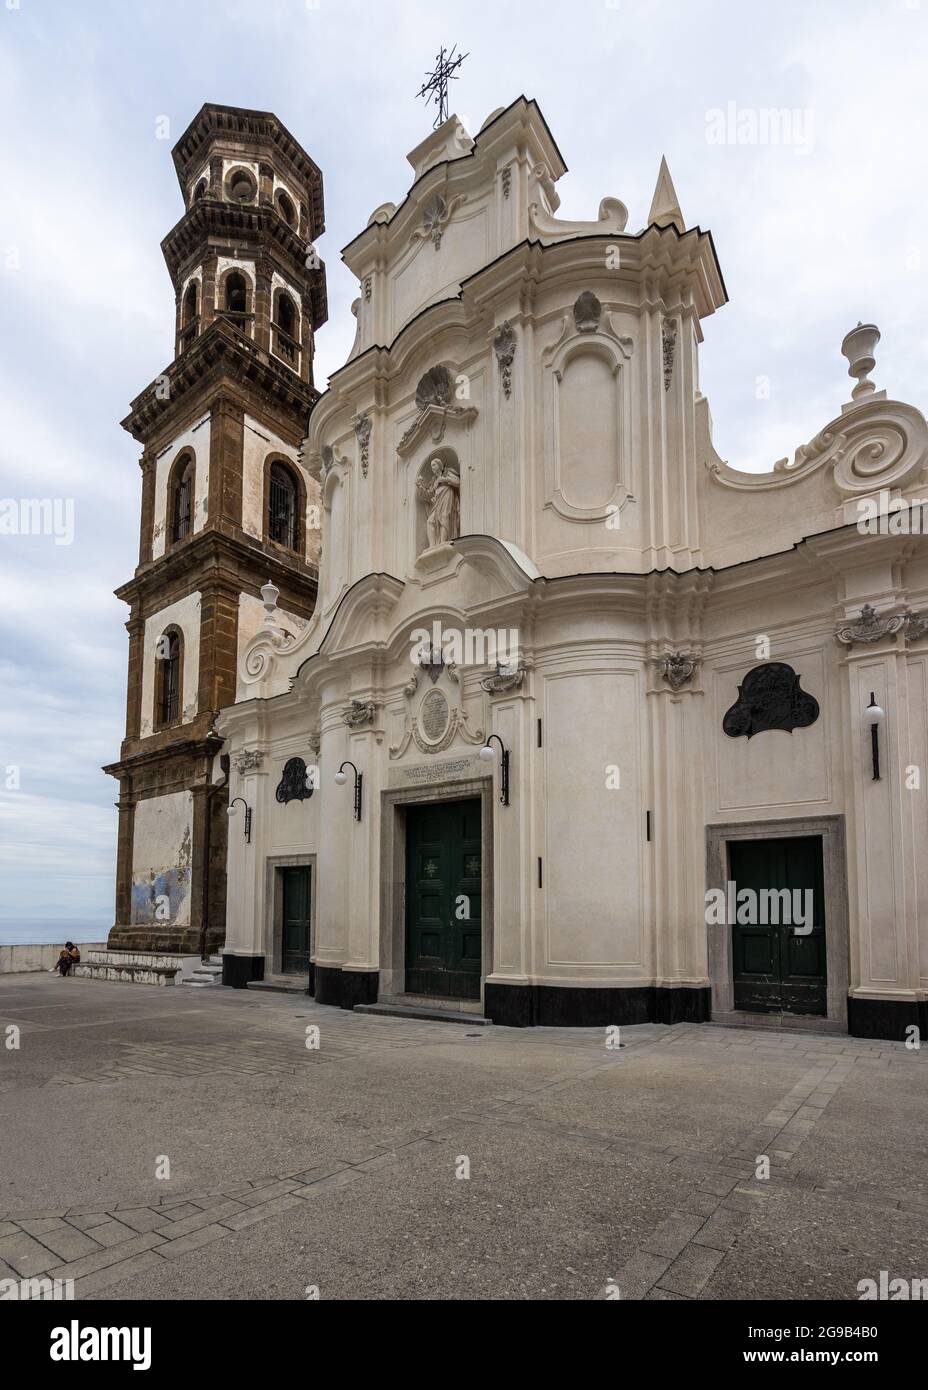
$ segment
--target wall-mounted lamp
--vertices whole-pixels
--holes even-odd
[[[251,842],[252,810],[242,797],[236,797],[230,803],[227,809],[227,815],[231,818],[236,815],[236,803],[240,802],[245,807],[244,826],[244,833],[247,844]]]
[[[494,758],[494,752],[491,746],[492,741],[496,739],[499,744],[501,752],[500,779],[500,795],[499,799],[502,805],[509,805],[510,750],[506,749],[500,736],[496,734],[491,734],[486,743],[479,751],[479,758],[486,762],[492,762]]]
[[[871,691],[870,698],[870,703],[864,711],[870,721],[873,780],[880,780],[879,735],[879,726],[885,719],[885,710],[875,702],[875,695]]]
[[[351,767],[354,773],[354,817],[356,821],[360,821],[362,817],[362,794],[363,776],[352,762],[345,760],[335,775],[335,784],[344,785],[347,781],[347,775],[344,771],[344,767]]]

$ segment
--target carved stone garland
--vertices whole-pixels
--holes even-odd
[[[500,369],[504,394],[507,399],[511,397],[512,391],[511,369],[516,349],[516,338],[510,322],[505,320],[492,341],[498,364]]]
[[[661,328],[662,336],[663,376],[665,393],[669,389],[672,378],[675,350],[677,339],[677,323],[671,319],[663,319]]]
[[[363,477],[367,478],[369,463],[369,450],[372,428],[372,422],[369,415],[363,413],[355,420],[355,431],[359,446],[361,467]]]

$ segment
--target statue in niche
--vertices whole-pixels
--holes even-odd
[[[416,483],[417,491],[426,508],[426,521],[429,549],[459,537],[460,531],[460,475],[441,459],[436,457],[430,461],[431,476],[419,478]]]

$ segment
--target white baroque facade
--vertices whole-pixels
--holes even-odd
[[[760,475],[737,472],[717,456],[697,371],[702,322],[727,299],[711,235],[685,225],[665,164],[644,231],[629,233],[624,205],[606,197],[589,223],[559,220],[556,184],[566,167],[536,104],[523,98],[492,115],[473,139],[453,116],[409,155],[415,179],[403,203],[380,206],[343,255],[359,282],[355,347],[312,412],[302,458],[322,490],[322,558],[317,612],[298,633],[271,617],[245,648],[235,702],[218,720],[233,766],[231,791],[252,809],[250,840],[230,826],[226,982],[240,984],[300,966],[323,1004],[460,999],[500,1024],[587,1024],[714,1019],[810,1026],[892,1038],[928,1021],[928,553],[917,521],[928,516],[928,434],[923,416],[870,382],[876,330],[861,325],[842,346],[857,384],[840,414],[793,458]],[[794,922],[764,920],[763,904],[785,888],[798,908]],[[889,503],[895,512],[868,529],[860,521]],[[314,793],[295,796],[304,764]],[[797,904],[807,890],[815,907],[803,920]]]

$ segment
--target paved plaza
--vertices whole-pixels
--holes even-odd
[[[604,1030],[516,1030],[355,1014],[322,1007],[303,995],[109,984],[38,974],[0,977],[0,1021],[8,1044],[0,1052],[0,1277],[73,1279],[75,1298],[370,1299],[602,1299],[617,1287],[623,1299],[856,1299],[860,1279],[928,1277],[928,1049],[840,1036],[689,1025],[623,1027],[621,1049],[609,1049]],[[755,1177],[761,1155],[769,1157],[770,1179]],[[305,1046],[312,1026],[319,1028],[318,1047]]]

